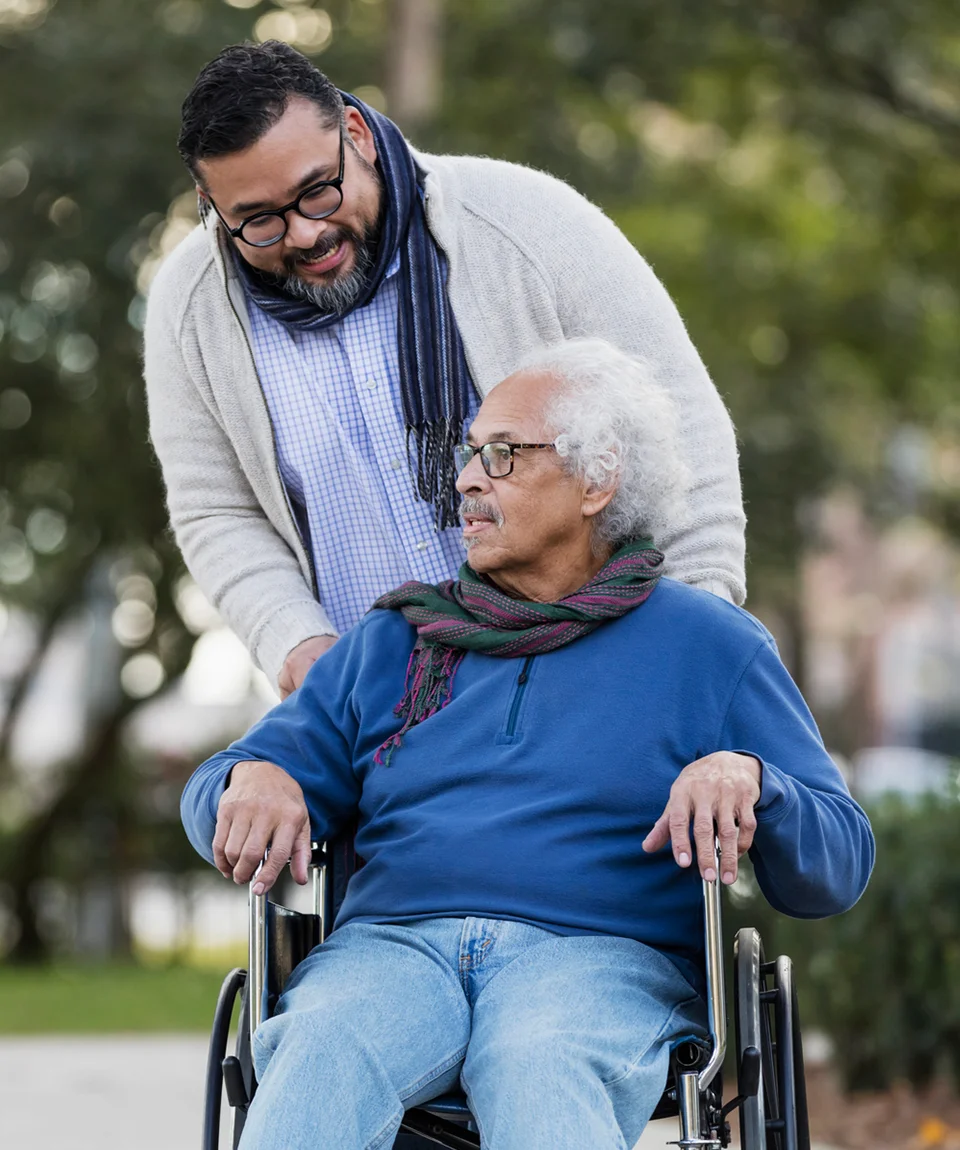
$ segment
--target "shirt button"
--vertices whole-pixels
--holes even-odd
[[[394,471],[399,470],[403,467],[402,459],[396,458],[390,461],[390,466]]]
[[[369,379],[365,381],[364,385],[367,389],[371,390],[375,390],[377,386],[377,381],[374,379]]]
[[[416,543],[416,549],[419,551],[423,551],[427,549],[430,545],[430,540],[424,540]]]

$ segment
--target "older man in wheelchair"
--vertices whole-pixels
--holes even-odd
[[[702,883],[735,882],[739,857],[749,850],[762,892],[777,910],[803,918],[844,912],[863,892],[873,861],[873,838],[763,625],[727,600],[662,576],[663,552],[684,515],[687,473],[673,446],[677,413],[642,364],[599,340],[576,340],[545,350],[489,393],[456,456],[467,559],[458,580],[434,586],[411,582],[388,594],[312,668],[300,689],[190,778],[181,807],[190,841],[225,875],[266,892],[289,860],[294,879],[305,883],[312,839],[327,839],[354,823],[360,867],[350,880],[333,932],[295,969],[273,1013],[256,1031],[253,1054],[258,1084],[239,1144],[252,1150],[370,1150],[391,1145],[408,1110],[462,1087],[482,1146],[491,1150],[615,1150],[633,1146],[663,1094],[672,1048],[706,1032]]]

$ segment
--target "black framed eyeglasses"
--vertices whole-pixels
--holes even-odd
[[[278,242],[284,237],[288,229],[286,214],[292,210],[309,220],[321,220],[333,214],[341,207],[343,197],[342,184],[344,175],[345,147],[344,132],[340,134],[339,176],[332,180],[321,181],[310,186],[300,193],[295,200],[279,209],[255,214],[242,221],[236,228],[231,228],[213,201],[209,201],[231,237],[256,247],[266,247]]]
[[[518,449],[555,449],[555,443],[513,443],[501,441],[492,441],[477,447],[465,442],[454,447],[455,466],[458,475],[463,471],[475,455],[479,454],[483,468],[490,478],[502,478],[511,474],[514,466],[514,452]]]

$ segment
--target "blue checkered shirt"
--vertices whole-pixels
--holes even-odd
[[[465,556],[459,529],[435,530],[432,506],[417,499],[407,451],[401,395],[397,340],[399,256],[392,263],[372,301],[327,328],[314,332],[290,329],[249,301],[249,311],[256,363],[274,429],[280,473],[305,544],[312,559],[320,602],[341,633],[354,625],[381,594],[412,578],[432,584],[455,576]],[[472,419],[479,405],[475,393],[467,419]]]

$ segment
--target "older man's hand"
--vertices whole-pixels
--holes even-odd
[[[692,859],[689,831],[692,822],[698,863],[702,877],[710,882],[716,878],[715,853],[715,836],[719,838],[721,849],[721,876],[724,883],[733,884],[738,874],[738,858],[751,847],[756,826],[754,807],[760,796],[761,782],[761,763],[751,756],[722,751],[710,754],[685,767],[673,784],[667,805],[643,844],[644,851],[655,852],[671,842],[675,859],[682,868],[690,866]]]
[[[304,678],[315,661],[335,644],[338,639],[334,636],[326,635],[308,638],[292,649],[286,658],[278,678],[278,686],[281,699],[285,699],[302,684]]]
[[[230,784],[221,796],[213,845],[215,864],[222,874],[240,884],[250,882],[269,845],[270,853],[254,887],[254,893],[260,894],[270,889],[289,860],[294,879],[302,885],[306,883],[311,851],[309,816],[300,786],[287,772],[272,763],[252,761],[238,763],[232,768]]]

